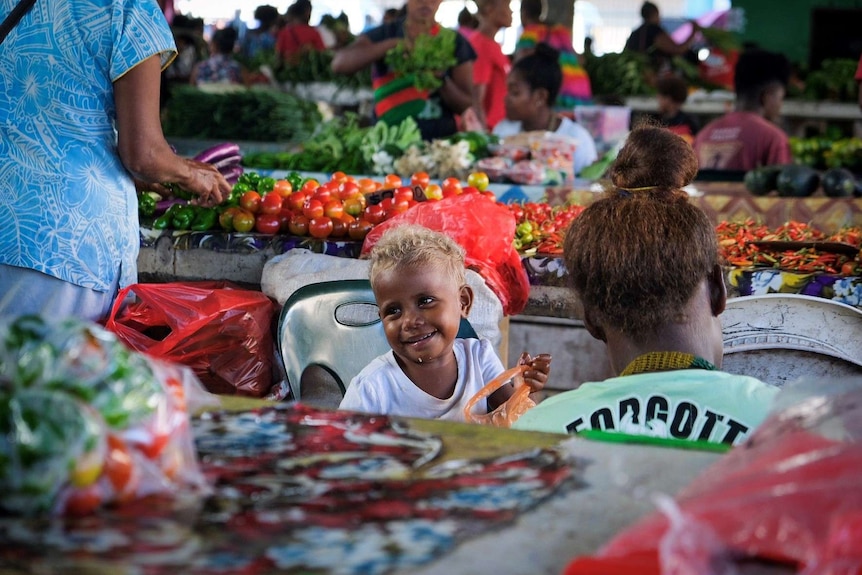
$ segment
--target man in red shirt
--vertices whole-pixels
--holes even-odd
[[[311,50],[322,51],[326,48],[319,32],[309,24],[312,8],[310,0],[298,0],[287,9],[287,18],[288,22],[279,32],[276,42],[276,50],[283,62],[290,64],[296,64],[299,60],[301,52]]]
[[[740,55],[735,70],[734,78],[736,97],[735,109],[705,126],[697,135],[693,143],[701,169],[746,171],[761,166],[791,163],[792,159],[787,136],[776,123],[779,119],[790,71],[789,63],[783,55],[759,50],[750,50]]]

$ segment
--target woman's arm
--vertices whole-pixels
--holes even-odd
[[[457,114],[462,113],[474,103],[473,76],[473,60],[463,62],[452,69],[450,75],[444,76],[443,83],[439,90],[440,96],[453,111]]]
[[[655,47],[667,54],[674,55],[683,55],[690,49],[694,42],[697,32],[702,28],[695,22],[691,22],[692,29],[690,35],[682,44],[678,44],[664,31],[657,36],[654,42]]]
[[[396,46],[401,39],[393,38],[374,43],[365,35],[360,35],[350,45],[335,52],[331,66],[334,73],[343,74],[351,74],[368,67],[374,62],[383,58],[388,51]]]
[[[161,64],[160,56],[155,55],[140,63],[114,82],[114,97],[117,114],[118,152],[122,163],[135,179],[147,183],[172,182],[199,196],[202,203],[218,204],[229,196],[232,187],[214,166],[178,156],[173,152],[163,135],[159,113]]]

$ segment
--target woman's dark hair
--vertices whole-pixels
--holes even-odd
[[[219,29],[214,32],[212,39],[213,43],[221,54],[231,54],[234,49],[238,35],[237,30],[232,27],[226,27],[228,28]]]
[[[546,10],[545,0],[522,0],[520,6],[521,13],[530,19],[537,22],[542,21],[542,17]]]
[[[791,66],[787,58],[782,54],[759,49],[751,49],[743,52],[736,63],[734,73],[734,84],[736,95],[744,99],[759,99],[763,90],[771,85],[778,84],[787,87],[791,71]]]
[[[571,225],[564,240],[564,259],[576,293],[597,322],[621,331],[636,341],[644,341],[664,325],[682,319],[683,310],[704,278],[711,274],[720,260],[714,227],[704,212],[689,202],[687,194],[679,189],[692,181],[697,171],[697,160],[691,146],[679,136],[661,127],[643,125],[632,130],[610,172],[614,188],[588,207]]]
[[[268,28],[274,25],[278,20],[280,16],[278,9],[276,7],[269,5],[260,5],[254,11],[253,16],[260,24],[262,28]]]
[[[517,71],[530,88],[531,90],[544,89],[548,92],[548,101],[551,105],[556,99],[562,84],[562,72],[559,62],[559,51],[545,43],[539,43],[535,47],[533,52],[513,63],[512,72]]]
[[[659,12],[658,6],[652,2],[647,1],[642,4],[640,12],[641,16],[643,20],[647,20],[658,14]]]
[[[685,80],[678,76],[665,76],[656,81],[656,88],[658,95],[666,96],[674,102],[678,104],[683,104],[687,100],[688,94],[688,87]]]

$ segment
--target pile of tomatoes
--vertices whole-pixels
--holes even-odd
[[[310,177],[300,180],[278,179],[266,193],[255,189],[243,190],[236,205],[224,209],[219,216],[219,226],[226,231],[249,232],[254,231],[264,234],[288,234],[296,236],[309,236],[320,239],[332,238],[362,240],[374,226],[409,209],[419,201],[435,201],[454,195],[469,193],[493,194],[487,190],[488,176],[479,172],[471,174],[465,187],[458,178],[447,178],[439,184],[431,182],[429,175],[424,172],[413,173],[408,182],[393,174],[386,175],[382,181],[354,177],[341,172],[334,172],[328,181],[322,182]]]

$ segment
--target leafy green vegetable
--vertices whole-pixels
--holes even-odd
[[[414,85],[417,89],[433,91],[443,85],[439,75],[457,63],[455,55],[456,31],[442,27],[437,34],[433,36],[425,34],[420,35],[414,40],[412,48],[408,48],[407,43],[403,40],[386,53],[385,62],[391,71],[405,76],[412,75],[414,80]]]
[[[180,86],[173,89],[167,105],[163,128],[167,136],[209,139],[275,142],[297,142],[308,138],[322,119],[316,104],[271,88],[258,88],[222,93],[211,93],[192,86]]]

